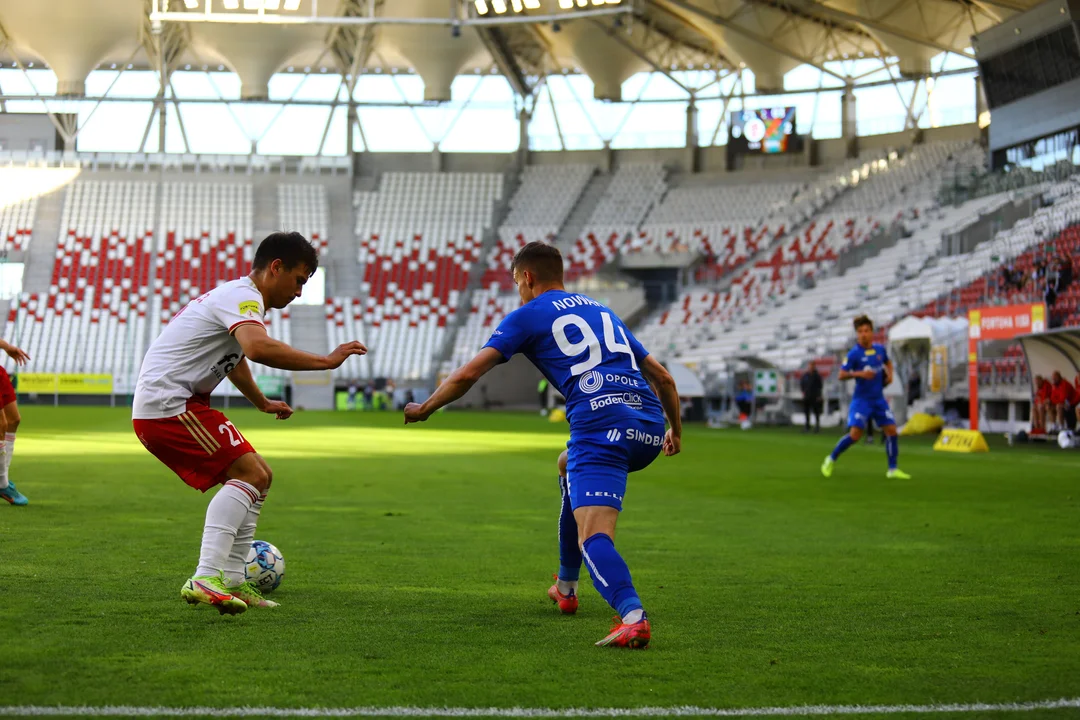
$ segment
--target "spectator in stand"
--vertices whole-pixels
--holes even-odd
[[[1021,291],[1025,284],[1026,279],[1023,272],[1016,269],[1014,265],[1010,263],[1002,266],[1000,282],[1003,294],[1008,294],[1017,291]]]
[[[1050,402],[1054,420],[1053,426],[1049,431],[1054,432],[1066,429],[1066,417],[1073,414],[1074,410],[1080,402],[1080,394],[1072,384],[1064,380],[1060,373],[1055,371],[1052,376],[1052,385]]]
[[[373,402],[375,391],[373,383],[369,381],[364,388],[363,395],[364,410],[373,410]]]
[[[356,410],[356,401],[358,390],[358,388],[356,380],[350,380],[347,389],[347,410]]]
[[[1071,284],[1074,278],[1074,269],[1072,259],[1064,250],[1058,259],[1058,276],[1057,291],[1062,294]]]
[[[814,414],[815,422],[814,433],[820,432],[820,422],[822,409],[823,383],[822,377],[816,368],[816,364],[811,360],[806,373],[800,378],[800,385],[803,396],[805,420],[804,433],[810,433],[810,414]]]
[[[1062,325],[1067,314],[1067,308],[1060,311],[1055,309],[1056,300],[1068,287],[1072,282],[1074,273],[1071,260],[1066,253],[1062,252],[1062,254],[1050,262],[1044,271],[1045,277],[1044,300],[1049,311],[1049,328],[1056,328]]]
[[[1034,379],[1035,383],[1035,393],[1033,398],[1031,418],[1031,432],[1033,435],[1038,434],[1045,434],[1046,430],[1047,412],[1050,404],[1051,386],[1044,377],[1040,375],[1036,375]]]
[[[1040,256],[1035,259],[1031,275],[1031,279],[1036,286],[1040,286],[1045,279],[1047,272],[1047,265],[1045,260]]]

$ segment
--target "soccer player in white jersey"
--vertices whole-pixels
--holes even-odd
[[[181,589],[181,597],[190,604],[203,603],[216,607],[222,614],[240,614],[250,606],[275,607],[245,578],[243,567],[272,478],[271,468],[225,415],[209,406],[210,393],[226,376],[256,408],[284,420],[294,412],[285,402],[268,400],[256,385],[248,360],[284,370],[305,371],[337,369],[349,356],[366,354],[366,348],[358,341],[342,344],[326,357],[304,352],[269,337],[262,321],[268,308],[283,308],[301,295],[302,288],[319,265],[315,248],[298,232],[280,232],[269,235],[258,247],[250,276],[223,284],[180,310],[149,349],[143,361],[134,396],[133,428],[145,447],[190,486],[204,492],[217,485],[224,485],[209,502],[197,570]]]

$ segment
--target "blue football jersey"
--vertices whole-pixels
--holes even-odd
[[[586,296],[560,290],[546,292],[506,316],[485,345],[499,351],[507,360],[519,352],[524,354],[565,397],[567,414],[572,430],[608,428],[620,420],[664,422],[662,406],[640,371],[640,364],[648,353],[615,314],[602,304]]]
[[[870,369],[875,370],[875,376],[871,379],[856,378],[853,399],[861,401],[874,401],[881,400],[884,396],[885,365],[889,360],[885,347],[875,342],[870,349],[857,345],[849,351],[842,366],[843,370],[855,372]]]

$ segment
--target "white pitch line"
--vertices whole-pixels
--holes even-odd
[[[689,706],[622,708],[469,708],[404,706],[339,708],[217,707],[107,706],[0,706],[0,716],[17,717],[98,717],[107,716],[130,717],[306,717],[315,718],[364,717],[563,718],[684,717],[796,717],[863,714],[867,715],[1012,712],[1073,708],[1080,708],[1080,698],[1064,698],[1056,700],[1010,703],[971,703],[908,705],[814,705],[788,707],[717,708]]]

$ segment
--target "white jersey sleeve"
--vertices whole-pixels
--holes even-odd
[[[209,294],[205,304],[212,318],[222,326],[230,335],[241,325],[249,323],[264,327],[263,317],[264,313],[262,296],[254,287],[246,284],[230,284],[221,288],[221,292]]]

